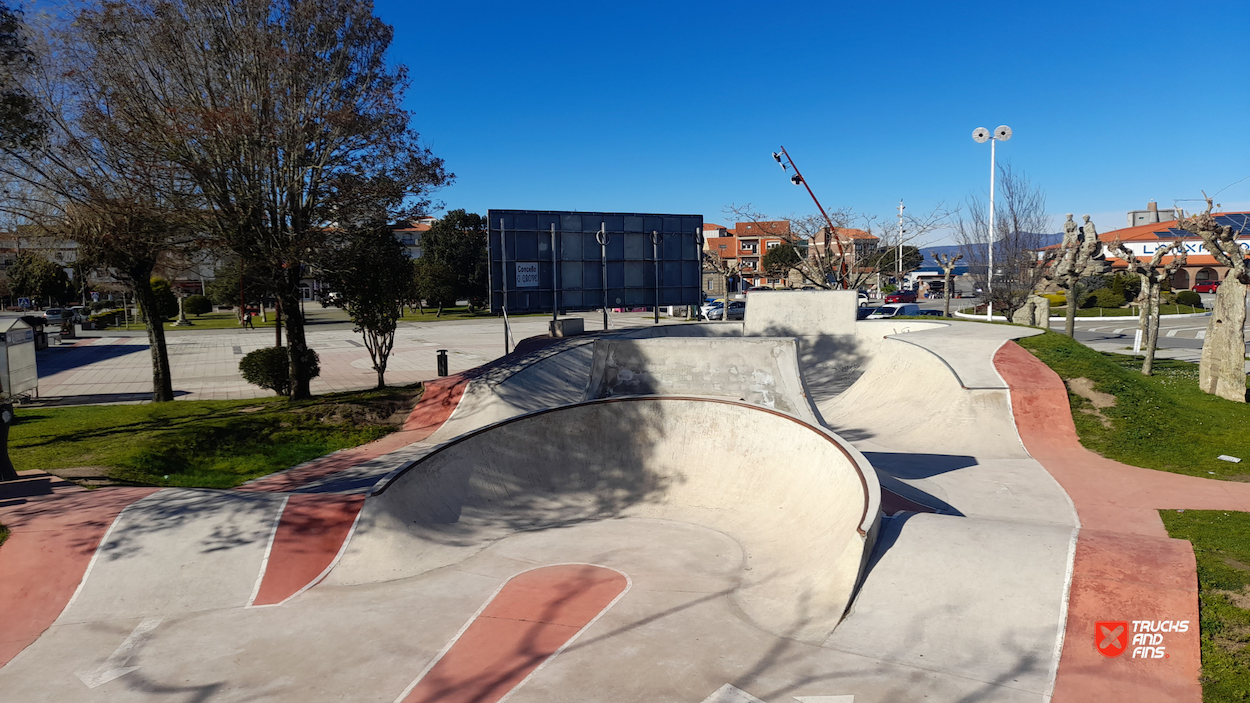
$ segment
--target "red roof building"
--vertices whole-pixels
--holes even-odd
[[[1107,259],[1112,262],[1113,270],[1124,270],[1127,266],[1126,262],[1117,256],[1113,247],[1117,240],[1123,243],[1139,260],[1149,260],[1161,247],[1165,247],[1179,240],[1185,245],[1187,264],[1176,272],[1171,283],[1173,289],[1187,289],[1199,283],[1210,281],[1221,281],[1227,276],[1228,268],[1220,265],[1206,249],[1201,239],[1180,228],[1178,221],[1174,220],[1145,224],[1099,234],[1099,240],[1104,243]],[[1245,234],[1237,238],[1243,251],[1250,252],[1250,212],[1213,213],[1220,224],[1233,226],[1235,230]],[[1167,255],[1161,262],[1170,262],[1173,257]]]

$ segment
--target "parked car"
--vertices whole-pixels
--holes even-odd
[[[916,316],[920,315],[920,309],[918,305],[914,304],[903,304],[895,303],[881,306],[875,309],[866,319],[887,319],[900,316]]]
[[[923,309],[919,311],[920,315],[924,316],[928,316],[943,317],[943,311],[934,309]]]
[[[709,314],[714,309],[719,309],[723,307],[724,303],[724,299],[717,299],[711,300],[700,306],[699,310],[701,319],[710,319]]]
[[[896,291],[886,295],[884,299],[884,303],[915,303],[917,298],[915,291]]]
[[[49,325],[60,325],[66,312],[63,308],[49,308],[44,311],[42,315]]]
[[[78,324],[85,322],[90,312],[83,306],[74,306],[68,309],[72,313],[74,322]]]
[[[1221,281],[1206,281],[1204,282],[1198,283],[1192,287],[1192,291],[1199,293],[1216,293]]]
[[[732,320],[736,319],[740,320],[744,319],[745,309],[746,305],[745,301],[729,301],[728,308],[727,319]],[[723,307],[709,311],[708,320],[719,320],[726,319],[726,313]]]
[[[861,291],[858,294],[858,306],[861,307],[867,306],[869,303],[869,297],[865,292]]]
[[[866,319],[878,309],[875,307],[859,307],[857,310],[857,321]]]

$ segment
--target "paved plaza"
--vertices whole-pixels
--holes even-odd
[[[51,404],[138,402],[150,399],[152,386],[151,359],[147,337],[143,331],[84,332],[81,338],[39,352],[40,402]],[[250,330],[170,330],[166,335],[177,399],[205,400],[268,397],[273,392],[246,383],[238,373],[238,363],[246,353],[275,344],[274,329]],[[387,385],[400,386],[437,378],[437,349],[448,349],[449,372],[454,373],[476,367],[505,355],[503,319],[400,322],[386,372]],[[308,345],[320,356],[321,375],[312,382],[313,394],[369,389],[376,386],[376,375],[360,334],[352,331],[350,323],[337,321],[324,311],[314,313],[323,322],[307,326]],[[549,317],[515,318],[511,321],[514,341],[547,333]],[[649,314],[613,314],[611,324],[614,329],[654,324]],[[602,330],[602,317],[586,313],[586,330]]]

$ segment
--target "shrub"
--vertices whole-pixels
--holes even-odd
[[[183,308],[186,314],[190,314],[198,316],[212,311],[213,307],[212,303],[206,296],[200,295],[190,295],[183,302]]]
[[[1124,305],[1125,301],[1124,296],[1108,288],[1101,288],[1091,292],[1083,301],[1081,307],[1086,308],[1118,308]]]
[[[1179,305],[1198,307],[1203,307],[1201,295],[1191,290],[1177,292],[1175,299],[1175,303]]]
[[[239,363],[239,370],[244,379],[251,384],[272,390],[279,395],[288,395],[290,388],[290,381],[288,353],[286,347],[269,347],[253,351],[245,355]],[[311,368],[310,379],[319,376],[319,359],[315,351],[308,350],[311,360]]]
[[[1050,301],[1051,306],[1053,307],[1066,305],[1067,295],[1062,292],[1057,293],[1039,294],[1044,298]]]

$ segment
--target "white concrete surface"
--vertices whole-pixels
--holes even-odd
[[[512,532],[555,528],[592,520],[644,517],[703,525],[725,533],[740,543],[748,556],[732,599],[748,618],[768,631],[816,643],[825,638],[841,618],[856,585],[878,517],[880,498],[872,468],[858,453],[821,428],[740,403],[694,399],[631,397],[588,402],[505,421],[443,446],[380,486],[367,502],[352,541],[329,581],[346,585],[412,577],[457,563]],[[785,469],[776,472],[763,469],[768,463]]]

